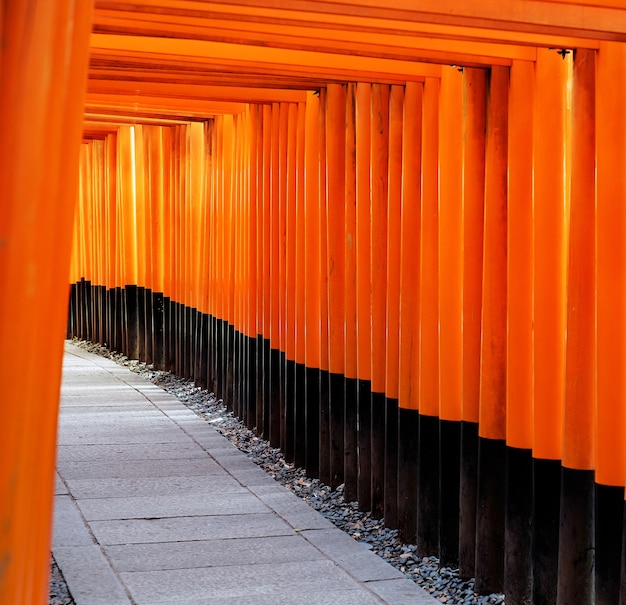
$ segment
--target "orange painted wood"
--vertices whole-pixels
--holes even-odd
[[[424,84],[423,99],[422,148],[422,192],[420,252],[420,299],[419,303],[420,341],[419,372],[420,403],[419,408],[422,415],[439,416],[439,307],[438,298],[439,284],[438,261],[438,224],[439,220],[438,201],[438,173],[439,139],[438,133],[440,82],[436,79],[427,79]]]
[[[305,145],[306,107],[305,103],[298,103],[297,108],[296,165],[296,195],[295,218],[296,225],[295,246],[295,322],[296,326],[295,343],[295,361],[299,364],[305,364],[306,337],[305,326],[306,288],[306,271],[305,248],[306,243],[305,208],[306,181],[305,176]]]
[[[419,379],[420,375],[419,360],[420,337],[419,330],[420,309],[421,223],[422,198],[421,193],[422,125],[423,85],[418,83],[407,83],[404,98],[402,174],[401,223],[399,341],[399,376],[398,395],[400,407],[414,410],[419,409]]]
[[[329,365],[329,371],[334,374],[344,374],[345,344],[344,329],[345,317],[345,300],[344,296],[345,280],[345,220],[346,216],[345,199],[346,176],[345,169],[346,137],[345,133],[346,115],[346,91],[343,85],[332,84],[328,86],[326,97],[326,163],[327,211],[326,218],[327,274]]]
[[[357,211],[356,202],[356,142],[357,138],[356,125],[356,83],[348,83],[346,87],[345,130],[345,160],[344,165],[345,177],[345,187],[344,234],[344,284],[343,295],[344,299],[345,343],[344,373],[347,378],[357,379],[357,292],[356,215]]]
[[[403,130],[404,108],[404,87],[392,86],[390,90],[389,103],[389,137],[388,170],[387,227],[387,245],[386,272],[387,276],[386,299],[386,311],[385,392],[387,397],[395,399],[399,398],[400,312],[401,237],[401,220],[403,173]]]
[[[483,231],[485,196],[485,173],[487,94],[488,74],[487,70],[465,67],[463,73],[464,120],[463,125],[463,252],[463,391],[462,414],[463,420],[470,422],[478,422],[479,416],[481,325],[483,264]]]
[[[596,288],[595,262],[596,190],[595,167],[596,150],[595,131],[595,51],[577,49],[574,56],[572,112],[572,154],[569,247],[567,281],[567,333],[565,377],[565,401],[563,435],[563,465],[569,468],[591,470],[595,468],[596,396],[596,312],[595,296]]]
[[[597,86],[596,101],[597,131],[596,135],[597,157],[597,392],[596,482],[605,485],[623,486],[626,473],[626,441],[623,436],[626,419],[626,376],[623,370],[626,359],[626,318],[624,311],[626,300],[626,254],[624,234],[626,227],[626,215],[623,201],[626,194],[626,176],[623,169],[626,161],[626,146],[623,138],[614,135],[626,129],[626,114],[622,100],[625,94],[626,52],[622,45],[602,43],[597,58]]]
[[[389,136],[389,86],[373,83],[371,93],[370,159],[371,181],[370,253],[371,331],[371,370],[372,392],[385,393],[386,344],[386,302],[387,280],[387,223]]]
[[[297,189],[297,155],[298,133],[298,105],[294,103],[285,104],[288,112],[288,138],[287,142],[286,185],[285,252],[285,274],[286,290],[285,313],[285,352],[288,360],[295,361],[296,355],[296,268],[297,264],[296,247],[297,230],[296,225]]]
[[[533,384],[532,307],[533,279],[532,204],[527,203],[532,197],[533,115],[534,64],[527,62],[514,62],[510,74],[509,107],[509,154],[507,282],[507,399],[507,444],[513,447],[528,449],[532,448]]]
[[[484,244],[482,304],[482,332],[480,362],[480,390],[479,435],[486,438],[504,440],[506,436],[506,406],[507,290],[507,217],[508,105],[509,73],[507,68],[492,67],[489,84],[487,114],[487,125],[485,175]]]
[[[368,83],[358,83],[356,91],[356,270],[357,306],[356,310],[357,332],[357,377],[361,380],[370,380],[372,375],[371,370],[371,304],[370,281],[370,122],[371,87]]]
[[[3,42],[0,57],[0,186],[2,193],[0,208],[0,271],[3,280],[0,292],[0,376],[4,385],[2,434],[3,454],[0,458],[0,557],[4,563],[0,585],[0,601],[8,603],[47,604],[58,404],[63,340],[66,330],[69,274],[74,210],[77,197],[83,102],[86,83],[89,32],[91,27],[92,4],[61,1],[9,2],[3,4],[0,28]]]
[[[441,81],[439,127],[439,280],[439,347],[440,418],[446,420],[462,420],[462,314],[463,262],[462,240],[463,236],[462,191],[462,165],[463,99],[462,95],[463,75],[456,69],[443,69]]]
[[[546,459],[560,459],[562,451],[562,434],[564,383],[565,339],[565,213],[566,195],[564,184],[566,101],[565,97],[568,69],[568,62],[554,51],[540,50],[535,68],[534,143],[534,310],[534,429],[533,456]]]
[[[305,299],[306,348],[305,353],[305,362],[308,368],[321,368],[321,319],[320,300],[319,217],[319,205],[320,201],[319,188],[319,168],[320,164],[319,153],[319,97],[311,92],[307,99],[306,108],[305,141],[305,193],[304,222],[306,231],[305,236],[305,256],[306,260],[305,275],[307,286],[307,295]]]

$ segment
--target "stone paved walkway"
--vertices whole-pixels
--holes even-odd
[[[248,604],[261,605],[365,605],[381,603],[427,605],[439,603],[401,573],[340,530],[266,474],[231,443],[172,396],[118,364],[66,343],[57,464],[53,552],[77,605],[159,604],[210,605]]]

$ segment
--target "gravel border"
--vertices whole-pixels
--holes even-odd
[[[271,447],[267,441],[260,438],[229,411],[223,401],[210,392],[195,386],[193,382],[176,376],[170,372],[154,370],[152,366],[110,351],[104,346],[73,338],[73,344],[88,351],[111,359],[135,372],[171,394],[224,435],[237,447],[275,479],[301,498],[335,525],[363,544],[399,570],[442,603],[460,605],[504,605],[504,594],[478,595],[474,591],[474,580],[465,581],[460,578],[457,569],[439,566],[438,557],[418,557],[415,544],[402,544],[398,539],[398,531],[385,528],[383,520],[373,519],[369,512],[359,512],[356,502],[344,502],[341,485],[335,490],[315,479],[307,477],[304,470],[288,463],[279,449]],[[51,601],[50,605],[71,605],[73,601]]]
[[[75,602],[70,593],[64,577],[53,556],[51,554],[51,566],[50,575],[49,596],[48,605],[75,605]]]

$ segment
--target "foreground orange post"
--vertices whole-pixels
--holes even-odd
[[[56,430],[63,341],[66,329],[68,284],[74,207],[77,191],[77,175],[92,7],[90,2],[55,1],[13,2],[2,3],[0,73],[0,188],[3,197],[0,207],[0,335],[0,376],[3,386],[2,454],[0,461],[0,589],[0,601],[8,604],[47,603]]]
[[[532,206],[528,202],[532,197],[533,98],[534,66],[531,62],[515,61],[511,67],[509,97],[509,161],[507,279],[507,309],[506,428],[508,476],[507,485],[507,509],[505,513],[505,537],[504,592],[522,602],[531,600],[531,537],[527,529],[531,514],[532,492],[532,362],[533,353],[532,346]]]
[[[626,194],[626,142],[623,136],[615,136],[626,131],[626,113],[623,101],[626,96],[625,78],[626,70],[626,48],[620,44],[603,43],[598,51],[596,80],[597,120],[597,353],[597,419],[596,460],[596,536],[596,603],[603,605],[617,602],[620,583],[619,570],[615,564],[621,557],[620,539],[626,469],[626,443],[624,437],[624,428],[626,421],[626,317],[624,310],[626,303],[626,243],[624,236],[626,229],[626,215],[624,201]]]
[[[557,553],[558,547],[560,460],[562,449],[562,428],[564,389],[565,349],[565,215],[566,193],[564,186],[565,152],[566,95],[569,59],[547,49],[539,49],[535,70],[534,123],[534,307],[534,400],[533,447],[535,492],[534,511],[535,528],[533,549],[533,599],[537,602],[552,602],[556,592],[554,578],[557,572]]]

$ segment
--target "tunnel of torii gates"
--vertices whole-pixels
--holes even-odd
[[[1,4],[0,121],[0,382],[2,406],[0,476],[0,602],[20,605],[46,602],[59,389],[64,337],[86,338],[184,376],[217,393],[245,423],[314,477],[336,486],[419,550],[475,579],[478,592],[504,591],[509,604],[618,604],[626,599],[623,517],[626,469],[626,8],[621,0],[333,0],[218,0],[214,1],[6,0]]]

